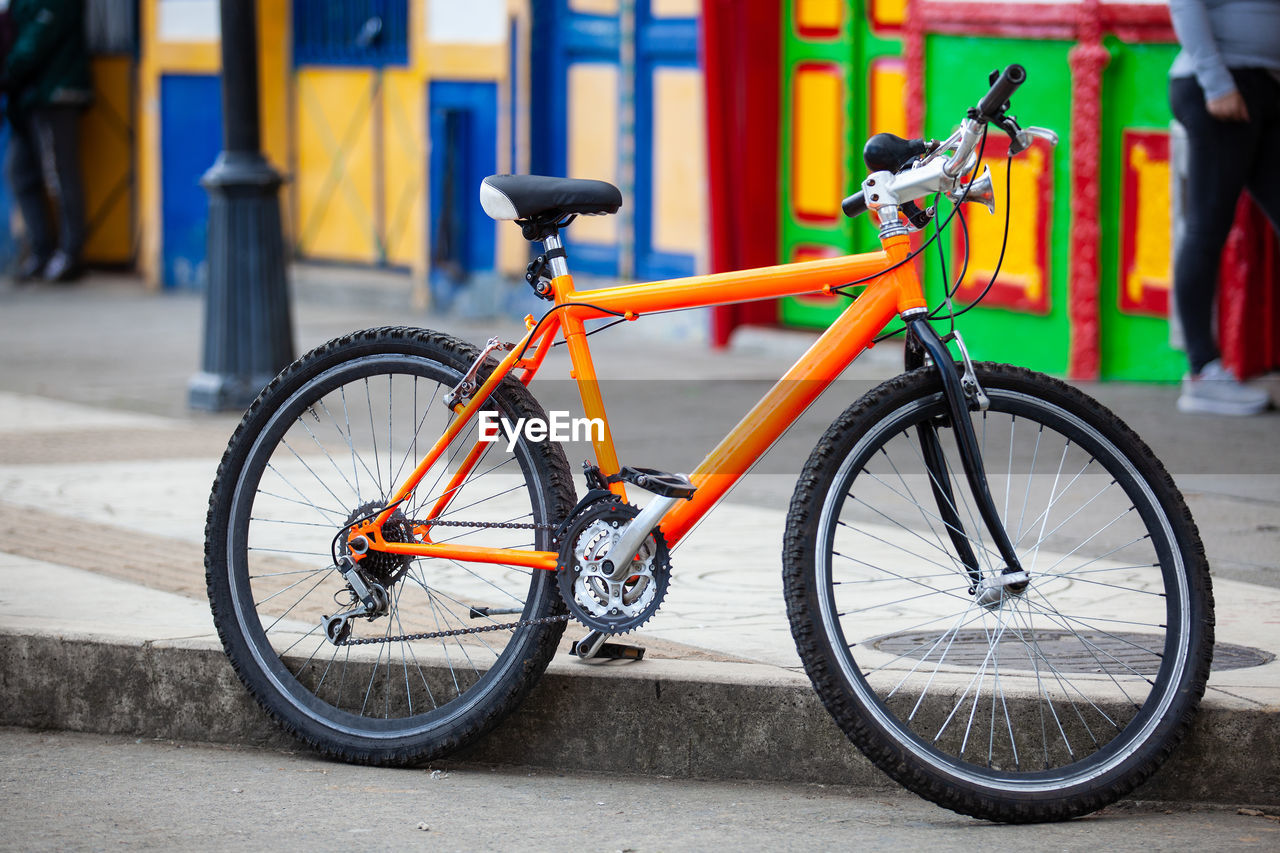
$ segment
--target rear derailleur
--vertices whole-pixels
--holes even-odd
[[[344,554],[338,559],[336,567],[347,583],[346,591],[350,597],[350,601],[346,603],[347,609],[333,615],[324,617],[322,622],[326,638],[334,645],[342,645],[350,637],[353,619],[363,617],[371,621],[387,612],[390,598],[386,588],[377,582],[365,579],[350,556]]]

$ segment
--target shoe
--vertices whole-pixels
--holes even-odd
[[[73,281],[81,276],[81,268],[77,261],[65,252],[59,250],[52,255],[43,269],[42,277],[45,282],[54,283],[61,283]]]
[[[43,257],[33,254],[28,254],[18,265],[14,273],[15,281],[26,282],[41,278],[48,261],[48,257]]]
[[[1182,412],[1213,414],[1231,416],[1246,416],[1258,414],[1265,410],[1271,402],[1268,393],[1264,390],[1247,386],[1241,383],[1222,364],[1219,358],[1204,366],[1198,375],[1185,377],[1182,381],[1182,392],[1177,402],[1177,409]]]

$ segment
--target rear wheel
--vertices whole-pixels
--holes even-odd
[[[965,483],[937,373],[930,367],[899,377],[867,394],[832,425],[809,459],[790,506],[784,556],[788,612],[800,655],[823,702],[850,738],[885,772],[920,795],[965,814],[1002,821],[1056,820],[1084,814],[1122,797],[1151,775],[1183,736],[1204,689],[1213,650],[1212,594],[1202,544],[1181,496],[1149,449],[1115,416],[1078,391],[1054,379],[1004,365],[978,365],[978,378],[991,400],[989,411],[971,413],[995,503],[1030,581],[1025,589],[997,583],[1003,567]],[[936,430],[946,458],[937,469],[925,465],[921,433]],[[940,507],[933,488],[947,479],[954,491],[954,515]],[[958,517],[969,547],[957,549],[943,517]]]
[[[553,656],[566,619],[552,572],[513,566],[414,558],[372,551],[360,562],[363,577],[386,592],[380,614],[337,625],[324,619],[355,604],[353,592],[334,565],[330,547],[343,527],[381,510],[454,416],[442,401],[478,353],[470,346],[444,335],[415,329],[375,329],[334,341],[302,357],[272,382],[246,414],[222,461],[212,493],[206,533],[207,580],[215,623],[236,671],[261,705],[290,731],[326,755],[364,763],[403,764],[441,756],[486,732],[526,694]],[[529,443],[522,438],[509,453],[505,441],[490,443],[439,519],[459,526],[430,526],[431,540],[492,547],[551,550],[552,529],[573,507],[572,479],[562,451],[554,442]],[[411,541],[477,440],[477,423],[473,419],[382,529],[387,541]],[[510,379],[492,393],[490,407],[507,420],[547,416],[523,386]]]

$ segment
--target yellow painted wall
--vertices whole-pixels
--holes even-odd
[[[823,67],[809,67],[798,70],[794,79],[794,151],[792,167],[794,171],[793,203],[798,214],[820,218],[835,218],[840,214],[839,207],[843,186],[842,161],[842,83],[837,71]]]
[[[391,70],[383,75],[382,97],[383,205],[382,219],[387,263],[411,267],[418,265],[420,245],[423,241],[426,202],[424,177],[426,153],[422,81],[413,71]]]
[[[677,17],[685,18],[698,17],[700,10],[700,0],[651,0],[650,12],[656,18]]]
[[[1010,169],[1005,158],[993,157],[987,159],[993,187],[1004,187],[1008,173],[1010,199],[1009,208],[1019,214],[1009,220],[1008,240],[1004,239],[1005,215],[1003,194],[996,191],[994,216],[981,206],[972,205],[966,213],[969,241],[969,267],[963,286],[982,287],[994,274],[1003,244],[1004,252],[999,279],[1020,289],[1028,301],[1037,302],[1046,296],[1046,284],[1040,264],[1041,238],[1039,229],[1042,218],[1050,215],[1042,206],[1038,183],[1049,164],[1043,149],[1036,145],[1014,160]]]
[[[514,93],[508,86],[509,44],[450,44],[433,41],[427,25],[428,0],[410,0],[410,61],[406,67],[381,70],[292,67],[290,0],[259,0],[259,49],[262,143],[267,157],[288,181],[281,197],[287,239],[305,257],[408,266],[414,273],[416,293],[425,293],[430,175],[426,173],[430,80],[495,81],[499,92],[499,137],[495,142],[500,170],[517,171],[523,164],[511,160],[511,138],[527,149],[529,128],[511,125],[511,97],[523,98],[517,109],[532,105],[526,79]],[[684,69],[661,69],[655,82],[660,99],[673,101],[657,110],[654,155],[657,160],[654,229],[655,249],[697,253],[705,246],[705,166],[702,161],[702,124],[690,125],[688,115],[701,115],[701,73]],[[218,74],[218,41],[164,42],[157,35],[158,0],[142,0],[140,7],[140,53],[136,83],[136,238],[138,266],[150,283],[158,284],[163,240],[160,197],[159,80],[165,74]],[[615,67],[580,65],[571,72],[569,173],[618,182],[618,81]],[[498,225],[499,268],[511,272],[522,270],[528,248],[515,227]],[[575,224],[576,239],[607,245],[620,241],[617,217],[589,217]],[[653,0],[655,16],[696,16],[700,0]],[[506,11],[527,41],[531,14],[528,0],[506,0]],[[619,0],[570,0],[576,10],[617,15]]]
[[[618,70],[616,65],[596,63],[574,63],[568,71],[568,87],[569,97],[567,147],[567,171],[569,176],[602,180],[616,184],[618,180]],[[579,217],[573,226],[573,237],[576,241],[609,245],[619,241],[618,217],[614,216]]]
[[[699,70],[686,68],[660,68],[654,72],[654,195],[651,215],[653,248],[659,251],[697,255],[701,254],[706,244],[707,204],[707,183],[704,121],[699,120],[703,113],[703,76]]]
[[[1171,165],[1169,159],[1152,157],[1145,146],[1138,144],[1131,149],[1128,167],[1136,173],[1138,182],[1137,197],[1141,201],[1136,210],[1134,265],[1123,282],[1127,298],[1135,302],[1141,302],[1146,288],[1170,289],[1172,279],[1171,214],[1170,173]]]
[[[83,258],[90,263],[126,264],[134,258],[134,239],[135,171],[134,167],[135,97],[134,60],[127,56],[96,57],[91,64],[96,99],[81,121],[80,153],[88,233]]]
[[[295,111],[296,147],[295,174],[297,214],[296,248],[305,257],[366,263],[380,262],[382,253],[376,193],[374,120],[381,108],[380,74],[366,69],[304,68],[295,73],[296,107]]]
[[[896,59],[872,61],[870,69],[870,105],[869,128],[871,134],[889,132],[905,138],[909,136],[907,124],[906,99],[906,72],[905,63]]]
[[[802,30],[838,30],[842,22],[844,1],[840,0],[796,0],[796,23]]]

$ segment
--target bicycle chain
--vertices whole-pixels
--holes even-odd
[[[403,642],[474,634],[568,621],[570,617],[566,614],[495,625],[490,625],[436,632],[427,632],[407,635],[350,639],[343,640],[335,645],[342,646]]]
[[[412,520],[408,523],[415,526],[469,527],[488,529],[522,529],[556,531],[560,525],[544,523],[492,522],[472,522],[460,521],[426,520],[422,521]]]
[[[513,630],[518,628],[569,621],[569,614],[556,615],[508,623],[405,635],[347,639],[335,643],[336,647],[401,642],[476,634],[504,630]],[[413,526],[468,527],[483,529],[519,529],[556,531],[560,525],[543,523],[495,522],[481,522],[430,520],[422,521],[412,520],[408,523]]]

